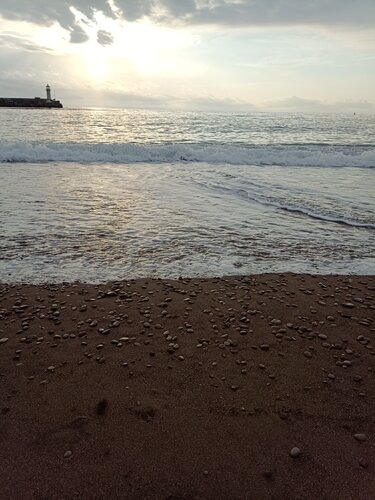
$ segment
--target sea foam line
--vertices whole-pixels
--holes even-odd
[[[375,148],[367,146],[358,146],[308,145],[246,145],[220,144],[138,144],[134,143],[112,144],[97,143],[93,144],[75,143],[35,143],[11,142],[5,141],[0,144],[0,162],[25,163],[64,162],[87,163],[121,163],[125,164],[140,163],[172,163],[189,162],[217,164],[246,165],[270,165],[293,166],[348,167],[371,168],[375,167]]]
[[[347,216],[342,217],[337,214],[324,212],[318,208],[314,209],[303,205],[304,204],[290,203],[276,199],[276,198],[254,193],[242,188],[232,188],[221,185],[203,183],[201,182],[195,182],[201,187],[219,191],[225,194],[238,196],[244,199],[250,200],[265,206],[273,207],[280,210],[308,217],[322,221],[335,223],[353,227],[361,228],[369,230],[375,230],[375,223],[365,220],[351,218]]]

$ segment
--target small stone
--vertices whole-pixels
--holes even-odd
[[[334,380],[335,379],[335,375],[331,373],[330,372],[327,376],[328,378]]]
[[[5,343],[9,340],[8,338],[4,337],[2,338],[0,338],[0,344]]]
[[[262,344],[261,346],[260,344],[260,349],[264,351],[268,351],[269,349],[269,345],[267,344]]]
[[[369,466],[369,464],[367,460],[363,458],[362,458],[360,459],[359,460],[359,465],[363,468],[367,469]]]
[[[312,358],[312,354],[311,351],[306,351],[308,350],[304,351],[304,353],[303,353],[305,357],[310,358],[308,359]]]
[[[108,408],[108,401],[105,399],[101,399],[103,400],[99,401],[96,407],[96,413],[99,415],[104,415]]]
[[[362,381],[362,377],[358,375],[355,375],[353,378],[354,381],[356,382],[360,382]]]
[[[64,453],[64,458],[66,459],[70,458],[73,454],[72,451],[69,450]]]
[[[296,458],[300,456],[301,454],[301,450],[297,447],[293,447],[290,452],[290,456],[293,458]]]
[[[51,372],[54,372],[55,368],[55,367],[51,365],[52,366],[50,366],[46,369]]]
[[[357,433],[356,435],[355,433],[353,437],[358,441],[362,442],[366,441],[366,435],[362,433]]]

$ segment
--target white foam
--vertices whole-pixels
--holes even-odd
[[[18,142],[3,141],[0,145],[0,162],[14,162],[33,163],[56,162],[95,163],[158,163],[201,162],[213,164],[248,165],[259,165],[350,167],[375,168],[375,148],[361,145],[357,146],[323,145],[249,145],[217,144],[136,144],[132,143],[116,144],[54,143]]]

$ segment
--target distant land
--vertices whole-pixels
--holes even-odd
[[[34,97],[36,98],[12,98],[0,97],[0,107],[23,108],[63,108],[62,104],[59,100],[51,99],[51,89],[48,83],[46,89],[46,98]]]

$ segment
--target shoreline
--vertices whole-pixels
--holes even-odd
[[[60,498],[199,499],[313,499],[317,498],[369,500],[375,497],[375,379],[375,276],[274,273],[216,278],[134,279],[99,284],[75,283],[33,285],[0,283],[0,425],[2,473],[0,477],[0,489],[5,498],[24,499]]]

